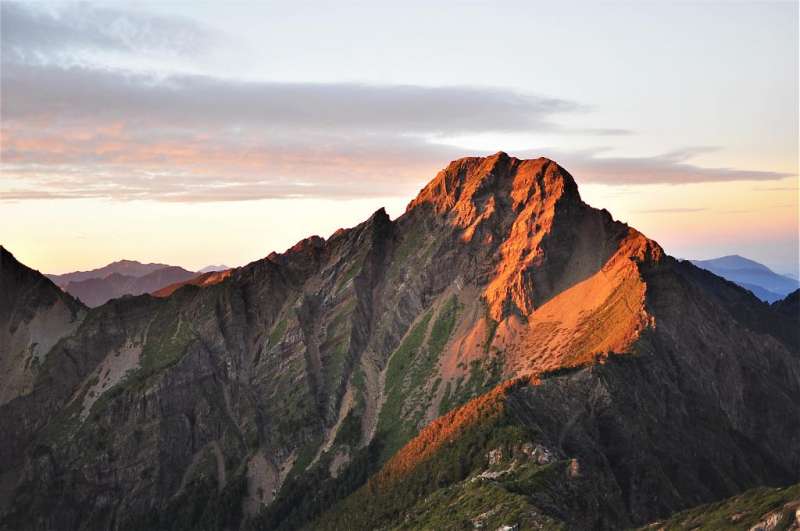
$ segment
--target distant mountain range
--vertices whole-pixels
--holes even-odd
[[[174,286],[170,292],[197,277],[202,277],[194,284],[207,282],[207,274],[230,269],[223,265],[210,265],[197,272],[190,271],[180,267],[161,263],[142,263],[132,260],[119,260],[97,269],[60,274],[45,275],[65,291],[77,298],[89,307],[97,307],[112,299],[127,295],[137,295],[154,292]]]
[[[693,264],[725,278],[747,289],[759,298],[770,303],[783,299],[790,293],[800,288],[800,281],[791,277],[778,274],[762,264],[738,255],[730,255],[707,260],[692,260]]]
[[[113,273],[103,278],[93,278],[80,281],[69,282],[63,289],[90,307],[95,307],[101,305],[110,300],[126,295],[136,295],[153,292],[171,284],[188,280],[196,276],[197,274],[179,267],[169,266],[157,270],[140,277]]]
[[[198,271],[198,273],[207,273],[223,271],[231,269],[229,266],[220,264],[222,265],[210,265],[203,268]]]
[[[79,271],[62,274],[46,274],[45,276],[51,280],[57,285],[63,288],[71,282],[78,282],[91,279],[102,279],[112,274],[116,274],[134,277],[140,277],[148,274],[160,269],[170,267],[170,265],[161,263],[141,263],[137,261],[129,260],[119,260],[102,267],[86,271]]]

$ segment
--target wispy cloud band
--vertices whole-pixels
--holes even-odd
[[[85,52],[200,54],[217,37],[188,19],[79,4],[50,8],[2,2],[1,160],[0,199],[10,200],[103,197],[121,200],[144,199],[163,201],[220,201],[305,196],[342,198],[410,194],[449,160],[468,154],[461,148],[440,143],[441,139],[481,133],[582,135],[599,136],[631,134],[624,129],[591,127],[577,130],[559,125],[565,115],[590,111],[581,103],[560,98],[526,94],[504,88],[464,86],[373,85],[354,83],[286,83],[179,74],[161,75],[138,73],[83,62]],[[787,174],[729,168],[704,168],[690,163],[698,148],[649,157],[606,157],[602,151],[531,150],[518,156],[550,156],[565,165],[583,183],[638,184],[780,179]]]

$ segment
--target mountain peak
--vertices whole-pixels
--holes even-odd
[[[535,159],[518,159],[500,151],[488,157],[468,157],[454,160],[430,182],[408,206],[407,211],[429,203],[439,213],[454,211],[462,222],[472,220],[487,208],[493,209],[499,206],[509,207],[513,211],[519,211],[523,205],[532,201],[544,202],[566,198],[575,201],[580,201],[577,185],[571,175],[554,161],[543,157]]]
[[[507,523],[523,528],[556,528],[556,523],[521,519],[526,515],[565,514],[564,528],[629,528],[695,501],[720,496],[757,481],[773,485],[792,477],[800,460],[795,419],[800,388],[795,297],[772,308],[712,274],[664,256],[657,244],[604,211],[582,203],[571,175],[549,159],[521,160],[500,152],[488,157],[462,159],[447,165],[397,221],[381,209],[361,223],[324,239],[317,236],[234,271],[169,280],[162,291],[133,287],[154,294],[88,311],[42,276],[17,265],[3,248],[0,254],[0,425],[0,459],[7,488],[0,489],[0,528],[19,529],[56,522],[65,527],[197,528],[210,521],[220,528],[440,528],[461,520],[491,530]],[[337,500],[356,489],[337,513],[327,512]],[[142,282],[179,268],[169,268],[135,279]]]
[[[213,264],[202,268],[196,273],[202,274],[229,270],[231,267],[224,264],[213,265]]]
[[[622,350],[648,325],[647,313],[641,310],[645,291],[636,263],[659,261],[661,253],[659,246],[625,224],[614,221],[608,213],[591,208],[581,200],[576,182],[568,172],[554,161],[544,157],[524,160],[499,152],[491,156],[462,158],[452,162],[433,179],[408,206],[407,214],[417,216],[432,212],[439,219],[435,222],[454,230],[459,243],[470,246],[472,257],[482,256],[485,267],[476,276],[489,316],[498,323],[513,315],[522,322],[552,319],[548,315],[568,312],[577,321],[606,305],[615,309],[621,317],[614,320],[614,340],[595,349]],[[584,347],[557,349],[570,352],[575,360],[591,353]],[[559,336],[553,340],[565,345],[572,340]]]

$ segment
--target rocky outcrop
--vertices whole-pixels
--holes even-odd
[[[634,344],[635,352],[576,370],[544,374],[536,379],[505,384],[435,421],[395,455],[367,485],[315,522],[315,527],[336,528],[355,506],[370,505],[353,524],[359,528],[379,527],[411,518],[420,527],[431,526],[453,500],[469,496],[476,487],[469,481],[472,475],[493,481],[491,490],[474,509],[477,515],[499,503],[527,514],[540,514],[575,529],[616,529],[642,524],[684,508],[730,496],[756,485],[779,485],[795,482],[800,475],[800,427],[797,422],[797,405],[800,401],[800,359],[797,341],[783,336],[781,330],[765,332],[762,319],[772,314],[764,304],[752,304],[752,313],[732,313],[731,301],[752,295],[687,263],[667,259],[641,272],[648,287],[647,306],[656,323]],[[541,468],[515,466],[487,475],[485,466],[507,467],[516,448],[524,448],[533,441],[545,447],[552,460]],[[707,315],[719,316],[710,323]],[[534,526],[535,517],[525,523]]]
[[[0,405],[31,391],[34,379],[40,367],[46,362],[47,354],[59,340],[73,332],[79,325],[85,314],[84,307],[40,274],[20,264],[8,250],[0,246]]]

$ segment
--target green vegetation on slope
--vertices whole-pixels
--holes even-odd
[[[420,377],[413,370],[413,363],[416,355],[422,345],[432,314],[428,311],[407,334],[401,344],[391,357],[386,371],[385,386],[385,392],[386,398],[379,417],[377,436],[385,442],[385,455],[391,455],[403,442],[409,438],[411,429],[402,418],[402,409],[409,378]]]
[[[455,484],[439,489],[415,505],[405,513],[405,519],[396,523],[391,529],[418,529],[455,530],[479,528],[494,530],[506,525],[518,525],[521,529],[531,528],[550,529],[555,530],[564,528],[562,523],[539,512],[531,503],[527,492],[515,487],[514,483],[544,481],[556,467],[546,468],[531,464],[524,464],[505,475],[495,480],[480,478],[473,476]]]
[[[148,512],[142,517],[122,522],[119,528],[126,530],[156,529],[161,530],[205,530],[234,529],[238,528],[242,518],[242,498],[247,494],[247,477],[242,473],[227,482],[221,490],[215,478],[206,476],[191,482],[181,494],[169,502],[164,510]]]
[[[279,493],[277,498],[256,517],[248,523],[247,529],[258,530],[293,531],[300,528],[361,486],[374,471],[374,466],[380,453],[380,447],[375,443],[356,452],[351,462],[337,478],[330,478],[327,469],[329,462],[325,454],[316,465],[312,467],[304,474],[289,477]]]
[[[446,302],[440,310],[431,332],[428,344],[429,346],[429,356],[434,362],[437,361],[450,337],[452,332],[460,309],[460,305],[456,296],[452,295]]]
[[[337,281],[334,291],[334,293],[338,293],[344,286],[358,274],[362,271],[364,256],[360,256],[355,262],[351,264],[348,268],[341,276]]]
[[[383,462],[387,459],[417,432],[433,397],[432,387],[441,383],[433,376],[437,373],[436,367],[456,324],[461,307],[456,296],[452,295],[441,305],[434,321],[431,325],[432,313],[428,312],[414,325],[390,359],[386,374],[386,399],[380,414],[377,433],[383,444]]]
[[[180,360],[194,336],[190,323],[182,319],[176,308],[161,308],[160,315],[155,318],[147,331],[147,340],[143,348],[140,363],[141,370],[148,374],[153,374],[176,363]]]
[[[282,318],[272,329],[269,336],[268,348],[271,348],[278,344],[283,338],[285,334],[287,327],[287,322],[286,318]]]
[[[549,529],[559,529],[562,523],[543,514],[533,503],[534,495],[555,488],[565,481],[569,460],[559,460],[541,465],[520,452],[520,447],[536,440],[536,434],[530,429],[520,425],[507,413],[489,416],[467,426],[428,457],[412,465],[410,471],[402,476],[374,479],[315,521],[311,527],[317,529],[457,529],[472,528],[478,522],[488,529],[494,529],[501,525],[519,524],[523,527],[542,525]],[[490,466],[487,456],[490,450],[499,450],[506,458]]]
[[[776,520],[771,528],[776,531],[787,529],[794,522],[796,511],[800,510],[800,483],[789,487],[779,488],[761,487],[749,490],[740,495],[717,502],[696,507],[676,514],[664,521],[653,524],[642,529],[691,530],[704,531],[749,529],[773,514]]]
[[[481,359],[471,360],[469,367],[469,375],[465,378],[459,378],[453,386],[448,381],[442,400],[439,405],[439,414],[443,415],[454,408],[486,392],[500,383],[503,369],[503,358],[498,355],[491,355]]]
[[[487,311],[487,315],[485,319],[487,323],[487,327],[486,336],[483,346],[484,353],[489,353],[491,346],[496,334],[499,322],[493,319],[489,316]]]

